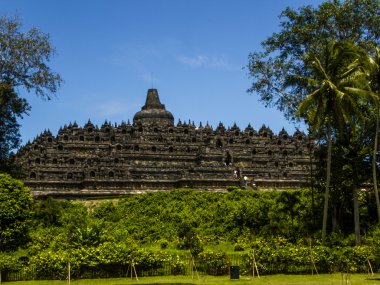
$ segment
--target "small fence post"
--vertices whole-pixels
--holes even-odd
[[[369,259],[367,259],[370,270],[371,271],[371,275],[374,275],[372,267]],[[1,273],[0,275],[0,284],[1,282]]]
[[[71,284],[71,273],[70,270],[71,272],[70,267],[70,259],[68,262],[68,283]]]

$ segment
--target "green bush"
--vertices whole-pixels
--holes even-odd
[[[166,239],[161,239],[159,243],[160,243],[160,248],[162,249],[166,249],[168,247],[169,243]]]
[[[368,232],[362,247],[351,247],[351,238],[344,234],[331,234],[327,244],[331,247],[321,247],[317,239],[310,245],[309,234],[313,234],[311,192],[307,190],[291,191],[235,191],[224,193],[178,189],[174,191],[128,196],[114,203],[99,203],[95,206],[88,207],[78,202],[44,201],[34,216],[36,228],[31,231],[24,267],[38,278],[66,279],[68,261],[70,260],[72,277],[87,277],[122,276],[133,261],[138,271],[158,270],[155,274],[186,274],[191,265],[189,256],[181,255],[191,253],[198,269],[212,275],[227,274],[231,261],[238,257],[242,274],[252,274],[253,253],[261,274],[284,273],[309,273],[315,265],[319,272],[367,272],[368,259],[376,271],[380,266],[380,230],[376,227]],[[314,213],[320,213],[322,202],[320,194],[314,193],[315,205]],[[56,209],[61,210],[51,221],[46,216]],[[177,245],[177,250],[172,248],[170,244]],[[236,251],[229,259],[231,250]]]
[[[237,191],[235,190],[240,190],[240,188],[236,186],[228,186],[227,189],[228,192]]]
[[[0,270],[4,272],[19,271],[22,267],[22,263],[18,258],[11,254],[7,253],[0,253]]]
[[[37,255],[31,257],[29,266],[26,271],[29,271],[29,275],[34,279],[56,279],[63,280],[67,278],[67,274],[68,272],[67,268],[69,259],[67,252],[62,251],[54,252],[50,250],[46,250],[41,252]]]
[[[186,260],[181,259],[177,254],[175,257],[173,257],[170,264],[171,268],[171,274],[174,275],[185,275],[186,271],[186,264],[187,264]]]
[[[25,245],[28,237],[28,232],[31,227],[32,209],[32,198],[29,190],[21,181],[14,179],[9,175],[0,173],[0,251],[11,251],[16,250],[20,246]]]
[[[244,251],[245,249],[243,245],[239,244],[235,244],[234,249],[234,251]]]
[[[222,252],[217,252],[205,251],[201,253],[198,256],[196,260],[197,268],[201,271],[205,272],[206,274],[218,276],[228,274],[229,271],[230,261],[226,253]]]

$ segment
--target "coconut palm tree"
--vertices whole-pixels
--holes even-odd
[[[363,63],[364,68],[365,72],[367,72],[370,83],[371,88],[375,96],[380,100],[380,47],[376,47],[374,51],[373,56],[369,56]],[[376,201],[377,208],[378,224],[380,224],[380,203],[378,191],[377,174],[377,161],[378,141],[378,137],[380,121],[380,114],[379,105],[375,105],[374,110],[375,108],[375,132],[373,149],[372,158],[372,168],[373,184]]]
[[[338,42],[332,41],[326,45],[325,51],[318,55],[306,55],[305,60],[310,68],[310,77],[295,76],[294,80],[302,81],[311,91],[300,104],[298,107],[298,115],[304,118],[314,131],[318,133],[320,137],[325,136],[327,144],[327,164],[322,233],[322,244],[325,244],[327,221],[331,173],[331,160],[333,135],[343,132],[346,126],[354,116],[360,117],[361,113],[359,109],[359,101],[373,100],[372,93],[368,91],[368,82],[360,66],[360,59],[363,57],[364,51],[351,42]]]

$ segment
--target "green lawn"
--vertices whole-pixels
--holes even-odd
[[[242,277],[238,280],[230,280],[228,276],[217,277],[211,276],[202,276],[193,278],[190,276],[175,276],[153,277],[143,277],[138,280],[129,278],[107,279],[97,279],[73,280],[70,284],[79,285],[137,285],[163,283],[191,283],[199,285],[224,285],[226,284],[237,285],[291,285],[311,284],[336,285],[348,284],[355,285],[380,285],[380,274],[371,275],[361,274],[345,275],[347,274],[322,274],[320,275],[278,275],[264,276],[257,278]],[[17,282],[9,282],[3,284],[5,285],[63,285],[69,283],[66,281],[19,281]]]

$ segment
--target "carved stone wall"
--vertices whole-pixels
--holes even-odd
[[[181,187],[187,187],[205,189],[224,189],[228,186],[241,186],[249,188],[256,186],[262,188],[274,187],[279,188],[307,186],[310,180],[310,170],[312,166],[313,148],[308,138],[303,132],[297,131],[291,136],[283,129],[277,136],[267,127],[263,126],[256,132],[250,125],[241,131],[236,125],[226,129],[221,123],[215,130],[208,125],[196,127],[192,122],[173,124],[173,117],[159,101],[157,90],[149,89],[147,97],[147,101],[140,112],[136,113],[133,123],[123,123],[115,125],[105,122],[100,128],[89,122],[81,128],[75,123],[65,126],[54,136],[50,131],[46,131],[21,149],[17,156],[17,162],[21,167],[24,181],[31,189],[35,195],[110,195],[142,191],[164,190]]]

